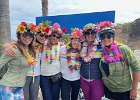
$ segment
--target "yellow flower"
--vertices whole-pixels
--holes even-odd
[[[45,34],[46,32],[46,27],[41,27],[41,33]]]
[[[27,32],[26,27],[22,25],[18,25],[17,28],[19,33],[23,33]]]

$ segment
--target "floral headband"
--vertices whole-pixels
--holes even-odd
[[[98,25],[100,29],[100,35],[104,34],[105,33],[112,33],[112,35],[115,35],[115,24],[109,21],[103,21],[105,22],[100,22]]]
[[[51,21],[47,20],[43,22],[42,20],[42,24],[41,22],[37,27],[38,28],[38,32],[36,33],[40,34],[44,34],[49,35],[51,34],[50,26],[51,28]]]
[[[85,32],[89,29],[91,29],[97,34],[99,31],[99,29],[97,25],[95,24],[89,23],[85,25],[83,29],[83,32]]]
[[[82,40],[83,38],[83,33],[82,32],[84,31],[78,28],[74,28],[73,30],[72,28],[71,38],[78,38]]]
[[[50,31],[51,29],[51,33],[57,33],[61,35],[61,36],[65,36],[64,35],[66,31],[66,28],[63,28],[61,29],[59,24],[57,23],[55,23],[51,26]]]
[[[17,28],[17,33],[23,34],[28,32],[26,31],[30,31],[30,33],[35,34],[38,30],[36,26],[37,25],[35,25],[32,23],[20,22],[22,23],[18,25]]]

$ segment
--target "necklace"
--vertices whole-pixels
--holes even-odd
[[[33,57],[31,53],[30,55],[27,56],[27,59],[29,67],[28,70],[31,75],[34,75],[34,66],[35,66],[37,62],[36,58]]]
[[[35,45],[36,54],[41,53],[42,53],[43,49],[43,46],[41,44],[37,43]]]
[[[46,61],[48,64],[52,64],[52,62],[58,60],[59,57],[57,56],[59,56],[58,51],[58,44],[54,45],[55,46],[50,45],[46,46]],[[54,56],[53,53],[53,47],[54,49]]]
[[[82,58],[84,61],[85,62],[89,62],[93,59],[97,49],[97,45],[94,45],[91,49],[89,53],[88,52],[89,48],[88,50],[88,45],[86,41],[83,45],[83,47],[80,54]],[[99,42],[97,41],[93,44],[97,44]]]
[[[66,51],[67,63],[68,67],[72,73],[73,72],[76,70],[78,70],[78,68],[80,65],[80,60],[79,62],[80,58],[79,50],[76,50],[75,55],[75,64],[73,66],[72,63],[71,52],[72,48],[68,45],[66,46],[67,52]]]
[[[120,52],[119,51],[118,45],[117,44],[113,42],[110,48],[106,47],[103,47],[102,60],[103,62],[104,60],[109,63],[113,62],[116,63],[117,61],[124,60],[124,57],[122,53]]]

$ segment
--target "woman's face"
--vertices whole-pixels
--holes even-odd
[[[108,34],[104,35],[101,37],[102,44],[105,46],[109,46],[114,42],[114,38],[110,35],[106,35]]]
[[[87,41],[91,42],[95,40],[95,34],[91,33],[90,34],[86,34],[86,36],[85,37]]]
[[[21,34],[20,36],[21,42],[24,44],[22,45],[28,46],[33,40],[34,35],[33,37],[33,35]]]
[[[77,49],[78,47],[78,50],[81,46],[80,39],[78,38],[73,38],[71,41],[71,45],[73,49]]]
[[[60,41],[60,37],[62,37],[57,33],[52,33],[50,37],[49,38],[50,43],[54,45],[55,44],[56,44]]]
[[[42,44],[44,44],[48,36],[45,35],[40,33],[41,34],[37,34],[36,37],[36,39]]]

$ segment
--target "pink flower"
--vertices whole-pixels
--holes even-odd
[[[116,43],[112,43],[111,48],[109,49],[105,47],[103,47],[103,53],[104,59],[108,62],[112,62],[116,63],[118,61],[123,59],[120,57],[120,53],[118,49],[118,45]]]
[[[62,32],[66,33],[65,32],[68,30],[66,28],[62,28]]]
[[[115,28],[115,26],[112,22],[108,21],[102,21],[104,22],[100,22],[98,26],[101,28],[99,29],[102,29],[108,27]]]
[[[56,24],[53,24],[53,28],[60,28],[60,25],[58,23],[54,23]]]
[[[20,22],[22,23],[20,24],[25,26],[26,24],[26,22]]]
[[[46,32],[48,33],[50,29],[50,27],[48,25],[46,28]]]

